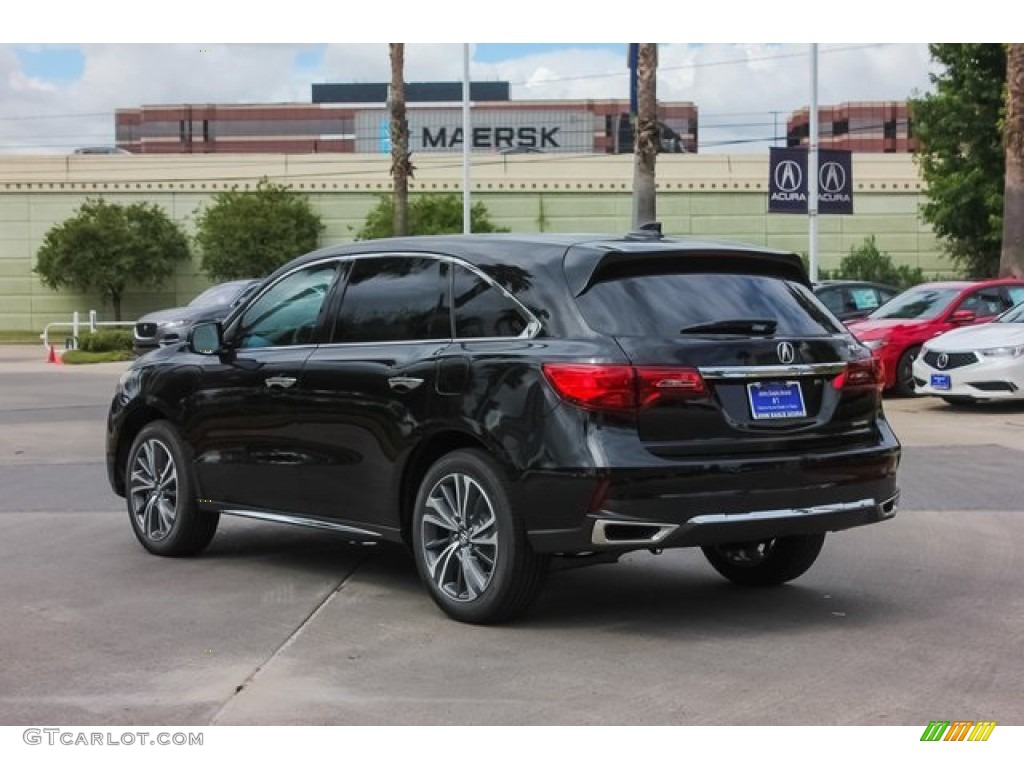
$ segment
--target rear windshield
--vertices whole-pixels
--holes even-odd
[[[743,274],[723,274],[690,273],[686,274],[648,274],[632,276],[596,283],[576,300],[589,327],[599,332],[617,336],[678,337],[682,328],[718,322],[750,319],[773,320],[777,323],[775,333],[779,335],[821,336],[844,332],[808,289],[797,283],[772,277]]]

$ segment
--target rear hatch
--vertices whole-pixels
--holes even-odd
[[[601,261],[575,300],[590,328],[615,339],[634,368],[638,390],[637,424],[639,436],[649,450],[662,456],[721,455],[817,450],[823,451],[876,440],[875,423],[880,404],[881,377],[875,360],[816,299],[799,271],[753,254],[687,253],[636,260],[627,269],[619,259]]]

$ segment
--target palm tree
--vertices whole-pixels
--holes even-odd
[[[1024,277],[1024,44],[1007,44],[1007,55],[1004,136],[1005,157],[1003,233],[1000,263],[1000,275]]]
[[[637,73],[637,116],[634,145],[633,228],[656,220],[655,164],[659,141],[659,129],[657,117],[656,81],[657,65],[657,44],[638,44]]]
[[[394,186],[393,193],[393,233],[397,236],[408,235],[408,180],[413,177],[414,167],[411,162],[409,148],[409,137],[406,113],[404,79],[404,44],[398,43],[389,44],[391,68],[391,85],[389,95],[390,123],[389,130],[392,160],[391,171]]]

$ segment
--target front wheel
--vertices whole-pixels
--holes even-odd
[[[513,514],[507,483],[499,467],[483,451],[459,450],[444,457],[433,465],[422,480],[416,499],[412,523],[413,551],[420,576],[436,604],[453,619],[469,623],[490,624],[509,620],[525,610],[540,592],[547,572],[547,557],[535,554],[530,546],[522,520]]]
[[[896,372],[896,379],[893,389],[896,394],[906,397],[915,395],[915,384],[913,374],[913,364],[920,352],[921,347],[911,347],[904,351],[900,356],[897,363]]]
[[[702,547],[703,552],[710,563],[721,575],[735,583],[746,586],[773,586],[795,579],[807,571],[815,561],[822,548],[825,534],[810,534],[755,541]]]
[[[165,556],[185,556],[197,554],[207,546],[215,534],[219,520],[219,514],[200,512],[196,501],[187,447],[171,424],[165,421],[155,421],[145,426],[136,437],[128,454],[125,475],[126,502],[133,531],[141,544],[152,553]]]

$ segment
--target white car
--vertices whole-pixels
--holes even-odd
[[[963,327],[948,332],[927,341],[912,365],[916,393],[939,396],[951,404],[965,404],[983,400],[1001,400],[1024,399],[1024,303],[1001,314],[995,321],[983,325]]]

